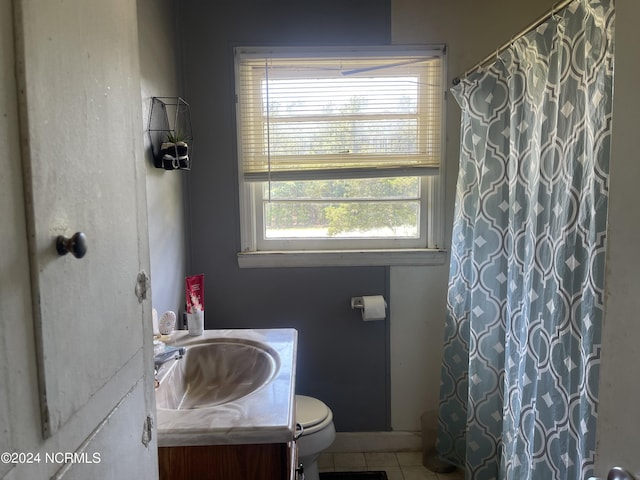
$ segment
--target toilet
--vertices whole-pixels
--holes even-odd
[[[298,463],[303,465],[304,476],[305,480],[319,480],[319,475],[317,461],[318,456],[332,444],[335,438],[335,428],[333,422],[333,415],[328,406],[321,401],[312,397],[300,395],[296,395],[296,422],[302,426],[302,434],[297,438],[298,456]]]

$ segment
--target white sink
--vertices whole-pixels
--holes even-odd
[[[277,352],[266,344],[246,339],[236,338],[215,338],[188,345],[184,358],[172,362],[167,372],[163,374],[156,392],[156,406],[163,409],[182,410],[208,408],[237,400],[256,391],[271,381],[279,368],[280,360]]]
[[[286,443],[292,440],[295,433],[295,383],[297,340],[297,332],[291,328],[273,329],[243,329],[205,330],[202,336],[190,337],[186,331],[173,332],[168,347],[185,347],[186,352],[183,358],[166,362],[161,366],[157,376],[160,383],[155,393],[156,401],[158,446],[174,446],[271,443]]]

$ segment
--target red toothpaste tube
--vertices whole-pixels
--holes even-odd
[[[186,312],[190,314],[196,311],[204,311],[204,274],[194,275],[185,277],[186,297]]]

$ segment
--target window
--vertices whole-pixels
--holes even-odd
[[[307,48],[244,48],[235,49],[236,88],[242,252],[376,250],[439,248],[441,244],[440,188],[444,92],[443,85],[443,48],[405,47],[321,49]]]

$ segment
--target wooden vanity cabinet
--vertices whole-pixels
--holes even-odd
[[[159,480],[296,480],[297,451],[295,442],[288,443],[237,445],[190,446],[172,447],[158,447]]]

